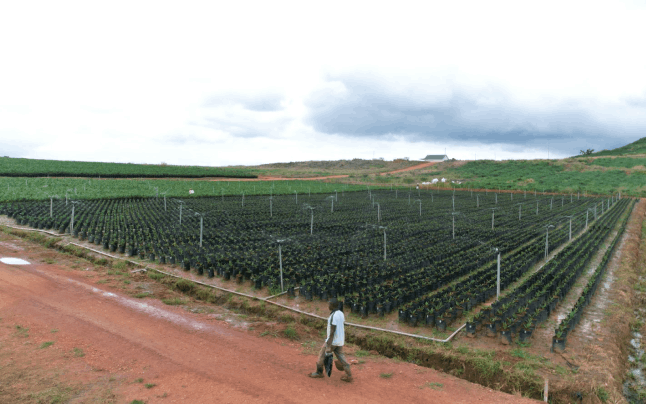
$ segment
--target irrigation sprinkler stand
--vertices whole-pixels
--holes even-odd
[[[454,212],[455,208],[455,196],[453,193],[452,198],[452,209]]]
[[[536,210],[536,215],[538,215],[538,201],[537,199]]]
[[[384,233],[384,261],[388,260],[387,259],[386,253],[387,243],[386,231],[386,227],[383,227]]]
[[[50,218],[54,217],[53,216],[53,197],[50,196]]]
[[[380,217],[381,219],[380,212],[380,205],[381,204],[377,203],[378,213],[378,224],[380,221]]]
[[[331,199],[331,213],[333,213],[334,209],[333,211],[334,205],[334,199]]]
[[[501,264],[501,254],[498,248],[496,248],[497,253],[498,251],[497,260],[497,300],[499,300],[500,290],[500,280],[501,272],[500,268]]]
[[[496,208],[490,208],[492,211],[492,230],[494,230],[494,223],[495,213],[495,209],[498,209]]]
[[[519,204],[519,221],[521,220],[522,208],[522,204],[519,203],[518,206]]]
[[[167,212],[166,196],[165,194],[164,196],[164,204],[165,212]]]
[[[452,239],[455,239],[455,215],[460,213],[458,212],[453,212],[452,215]]]
[[[546,228],[546,234],[545,251],[545,258],[547,259],[549,252],[548,248],[549,244],[548,245],[549,229],[551,227],[555,227],[552,225],[547,225]]]
[[[419,215],[421,218],[421,202],[422,204],[421,198],[420,200],[416,200],[416,202],[419,202]]]
[[[204,246],[203,245],[203,217],[200,213],[200,247]]]
[[[280,272],[281,290],[281,294],[284,290],[283,277],[282,256],[282,251],[280,243],[279,245],[279,258]]]
[[[74,225],[74,218],[75,208],[75,204],[76,203],[72,202],[72,212],[71,217],[70,230],[70,234],[73,235]]]

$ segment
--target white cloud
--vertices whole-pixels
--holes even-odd
[[[189,2],[176,3],[124,1],[106,2],[4,2],[0,7],[0,48],[4,59],[0,69],[0,155],[66,159],[211,164],[251,164],[271,161],[368,157],[399,157],[438,152],[448,145],[458,157],[507,147],[506,158],[542,157],[547,149],[539,144],[521,149],[491,137],[485,145],[445,139],[414,139],[401,136],[350,138],[340,133],[319,133],[307,123],[314,102],[332,103],[350,94],[340,76],[374,80],[372,96],[379,95],[410,121],[414,108],[440,104],[458,96],[470,100],[469,108],[454,109],[466,126],[492,134],[522,126],[537,131],[563,130],[570,137],[554,144],[564,156],[577,152],[587,140],[597,148],[615,147],[645,135],[646,56],[640,43],[645,36],[646,7],[640,2],[552,1],[533,3],[512,1],[400,2],[396,3],[354,2]],[[352,120],[354,111],[344,111],[345,119]]]

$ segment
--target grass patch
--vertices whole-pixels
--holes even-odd
[[[195,288],[195,284],[192,282],[185,279],[181,279],[177,281],[176,281],[173,287],[177,290],[187,294],[192,294]]]
[[[184,300],[177,297],[173,298],[162,299],[162,301],[163,303],[169,305],[180,305],[185,304],[185,301]]]
[[[160,280],[166,277],[166,275],[150,270],[147,271],[147,276],[151,279],[156,280]]]
[[[145,404],[145,401],[141,400],[133,400],[129,403],[132,404]]]
[[[429,382],[427,383],[426,383],[419,388],[422,388],[427,387],[436,390],[440,390],[443,388],[443,384],[441,383],[433,382]]]
[[[82,349],[74,347],[73,350],[72,350],[75,357],[84,357],[85,355],[84,351]]]
[[[137,378],[139,379],[135,379],[134,382],[135,383],[141,383],[143,382],[143,378]]]
[[[382,378],[387,379],[392,377],[393,375],[393,373],[381,373],[380,376]]]
[[[148,383],[144,385],[147,389],[150,389],[156,386],[156,384],[152,383]]]
[[[294,340],[299,338],[298,334],[294,328],[292,327],[294,326],[288,326],[283,332],[285,336],[291,340]]]
[[[54,341],[46,341],[48,342],[44,342],[40,345],[39,349],[44,349],[54,344]]]
[[[607,390],[603,387],[599,387],[597,390],[597,397],[604,403],[606,403],[609,398],[609,394]]]
[[[152,295],[151,293],[145,292],[141,292],[143,293],[138,293],[133,296],[136,298],[144,298]]]
[[[29,328],[23,327],[19,325],[16,325],[15,327],[16,331],[15,335],[26,338],[29,336],[28,331],[29,333]]]
[[[358,357],[365,357],[370,355],[371,354],[367,351],[363,350],[359,350],[355,352],[355,356]]]
[[[59,331],[58,329],[53,329],[49,332],[54,333],[55,333]]]

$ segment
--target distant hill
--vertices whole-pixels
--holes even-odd
[[[611,156],[620,156],[640,154],[646,154],[646,136],[634,142],[624,146],[617,148],[609,150],[605,150],[593,153],[590,155],[579,155],[574,157],[581,157],[583,158],[588,157]]]

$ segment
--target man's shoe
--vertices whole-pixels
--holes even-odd
[[[314,378],[323,378],[324,376],[323,374],[316,372],[309,374],[309,377]]]
[[[347,382],[351,382],[353,381],[353,377],[352,376],[348,376],[346,375],[341,377],[341,381]]]

